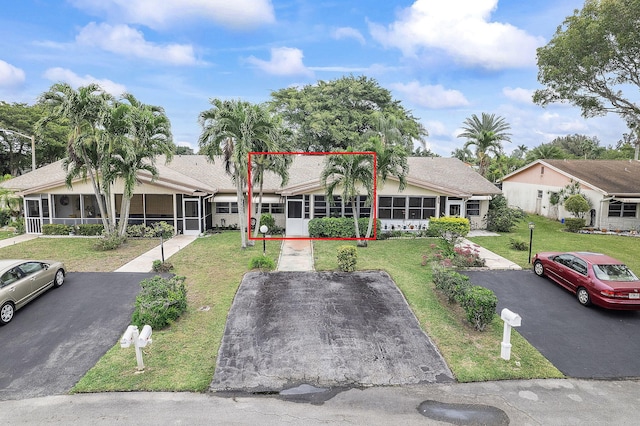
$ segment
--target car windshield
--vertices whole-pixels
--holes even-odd
[[[597,278],[603,281],[637,281],[638,279],[630,269],[625,265],[593,265],[593,269],[595,274]]]

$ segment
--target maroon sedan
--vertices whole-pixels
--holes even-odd
[[[539,276],[546,276],[575,294],[580,304],[587,306],[593,304],[604,308],[626,310],[640,310],[640,281],[628,267],[621,262],[609,256],[600,253],[584,252],[570,252],[566,253],[554,252],[543,252],[535,255],[533,259],[533,272]]]

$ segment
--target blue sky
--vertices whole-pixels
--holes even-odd
[[[465,142],[456,137],[465,118],[485,112],[501,115],[512,125],[512,143],[504,144],[507,152],[522,144],[533,147],[564,135],[578,133],[598,137],[604,146],[617,143],[627,128],[617,116],[584,120],[577,109],[563,104],[542,108],[531,103],[531,93],[538,88],[535,49],[547,43],[564,19],[585,4],[582,0],[167,0],[3,0],[0,18],[0,97],[1,101],[32,103],[55,82],[64,81],[76,87],[95,81],[115,96],[127,90],[144,103],[163,106],[171,120],[175,143],[197,148],[198,114],[210,107],[210,98],[230,98],[258,102],[266,101],[273,90],[351,75],[373,77],[420,120],[431,134],[426,140],[431,150],[445,157]]]

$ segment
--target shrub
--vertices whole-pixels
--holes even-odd
[[[353,218],[334,218],[326,217],[324,218],[317,218],[309,220],[308,228],[310,237],[317,238],[356,238]],[[369,221],[369,218],[358,218],[358,224],[361,237],[365,236]],[[379,234],[381,225],[378,219],[374,225],[378,229],[375,231]]]
[[[475,248],[466,246],[464,247],[454,247],[454,254],[452,260],[452,264],[457,267],[463,268],[476,267],[485,267],[485,260],[479,256],[479,250]]]
[[[18,218],[14,221],[10,222],[8,226],[14,228],[16,233],[20,234],[24,234],[25,232],[25,222],[23,217],[19,217],[21,218]]]
[[[503,195],[498,195],[491,200],[489,204],[489,209],[486,216],[487,230],[495,232],[510,232],[517,223],[525,218],[528,215],[521,209],[508,207],[506,199]]]
[[[101,224],[81,224],[76,226],[76,234],[84,236],[95,236],[103,234],[104,226]]]
[[[256,256],[251,259],[249,263],[249,269],[272,270],[274,270],[276,267],[274,260],[265,256]]]
[[[459,301],[462,296],[470,285],[469,277],[449,269],[440,267],[441,268],[435,268],[433,272],[433,279],[436,289],[443,293],[446,296],[449,303],[453,303]]]
[[[156,276],[140,282],[141,290],[136,298],[135,305],[135,309],[132,316],[132,323],[140,327],[146,324],[150,325],[153,329],[160,329],[170,324],[178,318],[187,309],[187,292],[184,282],[186,277],[180,277],[176,276],[169,278],[164,278],[160,276]]]
[[[11,217],[11,210],[7,208],[4,208],[0,209],[0,227],[3,227],[8,225]]]
[[[520,240],[512,238],[510,238],[510,240],[509,245],[511,249],[519,251],[524,251],[528,250],[529,246],[527,242]]]
[[[352,272],[356,270],[357,256],[357,247],[350,245],[344,245],[338,247],[337,252],[337,258],[338,266],[339,270],[346,272]]]
[[[121,246],[126,240],[126,236],[119,236],[115,231],[114,233],[106,235],[96,240],[94,244],[94,248],[99,251],[103,251],[114,250]]]
[[[165,239],[170,239],[174,234],[174,227],[166,222],[162,221],[160,222],[156,222],[152,224],[151,229],[151,235],[147,235],[150,237],[161,237]]]
[[[470,224],[468,219],[456,217],[443,217],[439,218],[430,218],[429,223],[429,231],[435,236],[447,237],[449,235],[451,236],[462,237],[466,236],[470,231]]]
[[[495,294],[492,290],[477,286],[471,286],[466,288],[464,293],[460,298],[460,303],[465,311],[467,321],[473,325],[476,330],[481,331],[485,329],[486,325],[491,323],[494,317],[498,300]]]
[[[267,213],[261,215],[259,225],[259,229],[262,225],[266,225],[269,231],[269,232],[273,233],[272,231],[274,230],[275,226],[275,219],[271,214]]]
[[[579,194],[575,194],[568,197],[564,202],[564,208],[576,217],[584,217],[582,216],[591,209],[589,203],[583,195]]]
[[[67,235],[75,230],[72,226],[61,224],[42,224],[42,231],[43,235]]]
[[[586,223],[585,219],[581,218],[566,218],[565,220],[565,224],[567,231],[572,232],[577,232],[584,227]]]
[[[131,225],[127,226],[127,235],[130,237],[135,237],[139,238],[144,237],[146,236],[150,229],[146,227],[146,226],[142,224],[137,224],[139,225]]]
[[[155,272],[162,273],[166,273],[170,272],[173,268],[172,264],[168,262],[163,262],[160,260],[154,260],[152,264],[152,270]]]

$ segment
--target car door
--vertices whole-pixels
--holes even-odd
[[[32,282],[27,278],[24,275],[18,267],[13,267],[4,273],[0,278],[0,283],[2,295],[2,300],[9,299],[13,301],[18,308],[27,301],[31,292],[31,286]]]
[[[552,261],[548,266],[547,270],[547,274],[555,281],[564,286],[567,286],[567,281],[566,283],[567,276],[570,270],[570,266],[575,256],[568,254],[561,254],[553,257]]]
[[[24,276],[30,283],[30,297],[46,287],[49,282],[46,265],[40,262],[30,261],[21,264],[18,268],[22,271]]]

